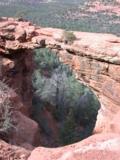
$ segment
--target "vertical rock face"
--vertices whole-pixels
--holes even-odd
[[[0,94],[1,98],[3,94],[4,94],[9,97],[11,104],[12,102],[13,112],[13,116],[14,126],[10,134],[6,137],[0,137],[12,144],[23,146],[29,149],[33,149],[33,146],[35,146],[39,144],[40,137],[39,136],[39,128],[37,123],[28,117],[31,115],[32,97],[32,85],[31,78],[33,70],[33,55],[31,50],[25,50],[19,49],[21,50],[12,51],[11,50],[9,54],[1,54],[0,57],[0,80],[4,82],[8,88],[7,93],[3,93],[7,91],[2,91],[4,92]],[[1,102],[2,104],[3,102],[3,97]]]
[[[32,97],[32,84],[31,79],[33,68],[33,61],[32,59],[33,55],[31,50],[26,50],[28,51],[22,50],[18,50],[18,51],[10,53],[9,55],[1,55],[0,58],[0,63],[1,67],[0,68],[0,76],[1,80],[5,83],[8,88],[7,93],[4,93],[5,91],[0,95],[4,94],[9,97],[10,100],[12,104],[13,110],[13,114],[12,119],[13,117],[14,126],[12,130],[10,135],[7,137],[7,141],[13,144],[23,146],[27,148],[31,148],[39,144],[39,128],[37,123],[28,117],[31,115]],[[32,146],[30,147],[26,144],[28,144]]]
[[[119,74],[118,74],[120,70],[120,66],[115,64],[107,63],[109,62],[100,61],[93,59],[88,58],[90,57],[83,57],[76,55],[71,55],[70,53],[66,52],[67,53],[61,52],[60,55],[61,59],[64,63],[69,64],[74,71],[77,79],[79,80],[91,88],[98,97],[101,104],[101,110],[100,108],[97,120],[98,118],[96,125],[95,132],[106,132],[106,128],[108,124],[113,118],[116,113],[119,112],[120,108],[119,105],[120,107],[120,79]]]
[[[24,114],[29,115],[31,114],[32,90],[31,78],[33,69],[33,62],[32,57],[33,55],[31,50],[26,51],[22,50],[20,50],[8,55],[5,55],[0,57],[1,63],[1,76],[0,74],[1,80],[4,80],[10,88],[14,89],[19,96],[22,102],[24,103],[25,107],[22,107],[21,110]]]

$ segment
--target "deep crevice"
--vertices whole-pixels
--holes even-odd
[[[90,89],[77,81],[74,76],[70,68],[60,62],[57,56],[49,50],[44,49],[36,50],[35,59],[36,67],[33,76],[33,83],[34,91],[33,104],[32,113],[31,117],[39,124],[41,140],[39,145],[49,147],[56,147],[66,145],[77,142],[91,135],[93,131],[95,124],[98,111],[100,104],[97,98]]]

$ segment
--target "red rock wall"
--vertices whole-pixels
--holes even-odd
[[[4,136],[3,139],[8,141],[10,143],[16,145],[23,146],[28,149],[32,149],[39,144],[40,138],[40,133],[38,124],[30,118],[31,113],[32,101],[32,85],[31,78],[33,71],[33,54],[32,50],[18,50],[14,52],[12,52],[9,55],[1,54],[0,59],[0,80],[4,82],[10,89],[8,89],[7,93],[3,91],[3,93],[0,92],[0,98],[2,98],[1,102],[0,103],[3,103],[3,94],[9,97],[12,104],[13,112],[12,117],[14,126],[8,135]]]
[[[112,64],[105,62],[100,61],[86,57],[75,55],[73,55],[67,52],[66,53],[62,52],[59,55],[63,63],[69,64],[74,71],[76,78],[86,85],[91,88],[96,95],[97,95],[99,100],[101,104],[101,108],[99,112],[98,119],[97,123],[96,124],[95,132],[105,132],[105,128],[109,121],[110,123],[111,119],[113,119],[116,113],[119,112],[120,108],[120,76],[119,74],[120,70],[120,66],[118,65]]]
[[[3,160],[11,160],[9,159],[13,160],[17,159],[18,160],[22,160],[20,159],[24,160],[27,160],[30,154],[30,151],[27,150],[23,148],[18,147],[8,144],[1,140],[0,141],[0,159]]]
[[[19,96],[25,107],[23,108],[21,108],[21,110],[24,114],[29,115],[31,114],[32,96],[32,84],[31,79],[33,68],[33,55],[31,50],[26,51],[22,51],[22,50],[20,51],[16,51],[10,55],[1,55],[0,59],[1,61],[1,72],[0,76],[2,81],[4,80],[7,85],[11,88],[14,89]]]

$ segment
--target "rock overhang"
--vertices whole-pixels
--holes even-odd
[[[14,51],[20,49],[32,49],[44,47],[55,49],[62,50],[69,52],[72,54],[89,57],[89,58],[107,62],[110,63],[119,65],[120,63],[120,38],[115,35],[110,34],[94,33],[79,32],[75,31],[73,32],[76,38],[76,40],[71,44],[65,44],[62,39],[63,34],[64,30],[60,29],[52,28],[44,28],[34,25],[27,21],[20,21],[17,19],[9,18],[5,18],[5,17],[0,19],[0,43],[1,41],[0,48],[0,53],[9,53],[9,49]]]

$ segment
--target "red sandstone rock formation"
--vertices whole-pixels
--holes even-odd
[[[34,149],[34,146],[38,146],[40,143],[39,144],[40,140],[40,131],[37,123],[28,117],[24,115],[20,112],[17,111],[13,113],[13,115],[14,113],[13,118],[15,122],[15,128],[12,134],[12,136],[10,140],[10,141],[12,144],[16,144],[22,146],[24,146],[25,143],[30,145],[33,146]]]
[[[74,32],[76,39],[71,45],[65,44],[62,38],[63,30],[59,29],[47,28],[43,28],[32,25],[30,22],[20,21],[16,20],[12,18],[1,18],[0,23],[0,52],[2,63],[1,62],[2,70],[1,75],[9,80],[9,86],[13,88],[13,89],[17,88],[16,92],[24,105],[19,110],[26,115],[30,115],[31,101],[31,85],[30,78],[32,70],[33,65],[31,65],[32,59],[32,51],[34,48],[47,47],[52,49],[56,51],[62,61],[70,66],[76,74],[76,78],[82,82],[90,87],[98,97],[101,104],[101,108],[98,115],[95,129],[94,133],[102,132],[101,135],[95,135],[79,143],[66,147],[55,149],[51,149],[39,148],[34,150],[30,156],[29,160],[37,160],[41,159],[45,160],[49,159],[58,160],[75,160],[79,159],[84,160],[88,159],[93,160],[93,159],[102,160],[119,160],[120,144],[120,136],[115,133],[119,133],[119,124],[115,121],[119,122],[120,104],[120,74],[119,76],[120,68],[120,38],[114,35],[109,34],[93,33],[78,32]],[[35,124],[31,127],[37,129],[37,125],[31,120],[26,120],[27,118],[22,115],[24,117],[20,124],[21,128],[28,125],[21,125],[25,122],[31,124]],[[33,138],[36,131],[33,132],[27,129],[25,141],[30,132],[32,142],[28,140],[26,141],[32,143],[34,142]],[[110,134],[106,135],[102,133],[105,132],[113,132],[114,134]]]
[[[4,45],[6,41],[6,40],[10,39],[9,40],[13,41],[14,39],[11,33],[15,32],[15,26],[13,25],[7,26],[7,31],[0,27],[0,80],[6,83],[8,87],[7,94],[6,91],[1,92],[1,87],[0,90],[0,96],[1,100],[0,103],[3,103],[4,99],[3,96],[9,98],[12,104],[13,112],[13,118],[15,126],[13,128],[9,137],[7,137],[3,138],[10,142],[10,143],[28,148],[35,148],[32,146],[34,146],[38,145],[40,137],[38,124],[30,118],[28,117],[31,115],[32,95],[32,88],[31,77],[33,69],[33,63],[31,50],[25,50],[19,49],[13,52],[12,50],[10,54],[4,54],[7,53],[7,52]],[[3,50],[6,52],[1,52],[1,50]],[[18,32],[20,33],[20,29]]]
[[[33,151],[28,159],[29,160],[104,160],[120,160],[120,136],[116,134],[102,134],[98,135],[95,135],[88,138],[87,139],[75,144],[60,148],[52,149],[39,147],[37,148]]]
[[[3,160],[27,160],[28,156],[29,158],[30,153],[31,152],[23,148],[14,146],[12,145],[10,145],[1,140],[0,141],[0,159]]]

